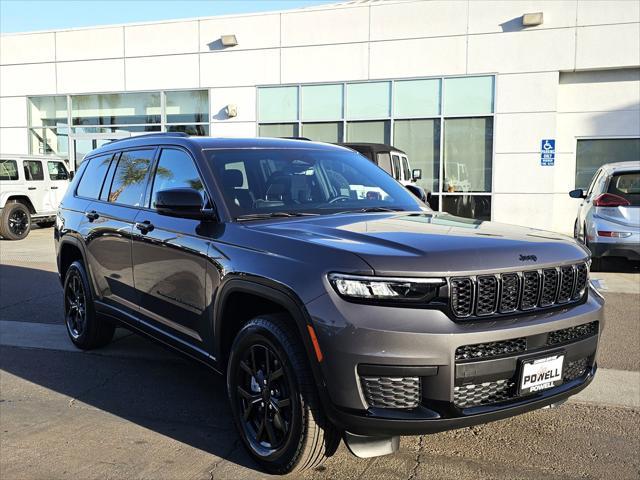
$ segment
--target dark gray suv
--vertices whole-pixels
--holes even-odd
[[[178,134],[155,134],[111,142],[89,154],[83,162],[58,212],[55,231],[59,274],[64,286],[65,321],[72,343],[85,350],[109,343],[117,323],[164,343],[226,375],[229,400],[238,431],[249,452],[268,472],[283,473],[314,467],[333,453],[342,438],[353,453],[363,458],[396,451],[400,436],[430,433],[492,421],[561,402],[589,385],[595,374],[599,334],[603,327],[603,300],[588,281],[589,252],[569,237],[537,230],[464,219],[432,211],[376,165],[354,151],[337,146],[296,140],[192,138]]]

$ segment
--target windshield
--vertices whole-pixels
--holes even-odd
[[[289,214],[324,214],[351,211],[420,210],[426,208],[423,204],[385,172],[363,156],[351,151],[301,149],[237,149],[205,151],[232,216],[236,218],[250,215]]]
[[[640,206],[640,172],[625,172],[612,175],[607,192],[621,197],[627,200],[631,206]]]

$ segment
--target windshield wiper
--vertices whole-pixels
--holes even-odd
[[[337,212],[335,213],[338,214],[363,213],[376,212],[397,212],[404,211],[404,209],[400,208],[375,207],[366,207],[360,209],[352,210],[348,210]]]
[[[256,213],[241,215],[235,218],[239,221],[245,221],[275,218],[297,217],[310,216],[315,216],[320,215],[315,213],[301,212],[289,212],[281,211],[283,212]]]

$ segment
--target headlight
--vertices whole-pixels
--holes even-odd
[[[438,296],[440,288],[446,284],[445,280],[441,278],[398,278],[372,277],[332,273],[328,275],[329,281],[338,294],[342,297],[349,300],[394,303],[427,303]]]

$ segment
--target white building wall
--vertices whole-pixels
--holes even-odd
[[[633,0],[555,0],[551,1],[481,0],[451,1],[389,0],[384,2],[354,3],[281,12],[0,36],[0,151],[27,152],[26,96],[190,88],[210,88],[211,135],[252,136],[256,134],[256,85],[476,74],[496,74],[493,181],[493,220],[570,232],[575,206],[565,193],[573,187],[575,172],[575,141],[580,136],[640,135],[638,71],[640,66],[640,3]],[[556,138],[557,158],[555,167],[540,167],[539,151],[542,138]],[[520,17],[530,12],[544,12],[543,25],[522,29]],[[240,45],[226,48],[220,44],[220,35],[235,34]],[[238,117],[227,118],[223,111],[228,104],[237,105]]]

